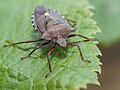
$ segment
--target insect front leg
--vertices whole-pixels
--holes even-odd
[[[18,44],[30,43],[34,42],[38,42],[43,40],[45,39],[37,39],[39,40],[35,40],[25,41],[19,42],[6,45],[4,45],[5,47],[10,46],[14,46]]]
[[[91,38],[78,34],[71,34],[67,36],[69,37],[68,38],[74,37],[77,36],[81,37],[86,39],[85,42],[88,41],[96,41],[96,38]]]
[[[37,46],[26,56],[21,58],[21,60],[22,60],[31,56],[33,52],[37,51],[36,50],[41,48],[47,45],[50,41],[47,42]]]
[[[55,49],[56,43],[50,50],[47,55],[48,64],[49,68],[49,72],[46,74],[45,78],[47,78],[52,71],[52,69],[49,57],[53,52]]]

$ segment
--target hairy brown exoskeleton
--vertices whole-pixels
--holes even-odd
[[[42,35],[39,40],[35,40],[27,41],[20,42],[7,45],[4,46],[13,46],[17,44],[28,43],[37,42],[41,41],[46,40],[46,42],[35,47],[32,52],[25,57],[24,57],[20,59],[24,59],[31,56],[31,55],[35,50],[40,49],[40,48],[45,46],[51,42],[55,43],[54,44],[49,51],[47,55],[47,58],[49,67],[49,71],[45,77],[47,77],[52,71],[51,65],[50,62],[49,57],[52,53],[54,50],[56,45],[58,45],[62,47],[71,46],[77,46],[80,53],[80,55],[82,59],[83,60],[84,60],[84,56],[83,56],[79,45],[75,43],[90,41],[97,40],[94,38],[90,38],[83,36],[79,34],[71,34],[71,33],[76,31],[76,28],[73,27],[76,25],[76,21],[71,20],[63,18],[65,17],[63,16],[59,13],[54,10],[47,8],[46,8],[42,6],[37,6],[35,10],[32,14],[32,20],[31,18],[32,24],[33,26],[36,31]],[[86,39],[82,41],[73,42],[69,42],[68,43],[67,38],[76,37],[74,36],[78,36],[84,38]],[[71,22],[74,23],[70,26],[68,23],[69,22]]]

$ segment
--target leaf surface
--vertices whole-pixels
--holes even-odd
[[[8,1],[9,0],[5,0],[0,3],[0,21],[1,19],[0,25],[1,29],[0,30],[0,88],[3,90],[79,90],[79,88],[86,88],[88,83],[89,84],[99,84],[96,71],[97,72],[101,72],[100,64],[101,66],[101,64],[97,56],[101,54],[99,50],[96,45],[99,42],[95,41],[83,42],[79,43],[79,45],[86,60],[90,60],[88,61],[92,62],[87,64],[82,61],[78,51],[77,47],[69,47],[63,48],[57,47],[55,51],[51,56],[50,59],[53,70],[53,71],[49,76],[48,78],[45,78],[46,73],[47,75],[48,70],[48,66],[46,56],[51,46],[51,45],[46,46],[46,47],[36,51],[32,56],[32,57],[21,61],[20,58],[29,54],[31,50],[29,50],[25,51],[24,48],[27,48],[32,47],[37,45],[35,44],[28,44],[18,45],[14,47],[9,47],[3,48],[4,44],[6,44],[20,41],[31,40],[36,38],[40,38],[39,34],[35,33],[30,21],[31,17],[31,14],[36,6],[39,5],[43,5],[52,9],[55,9],[60,12],[68,18],[74,20],[78,22],[76,27],[79,29],[75,32],[88,37],[93,37],[96,32],[100,32],[100,29],[96,26],[96,22],[90,17],[94,14],[89,10],[94,8],[93,7],[87,0],[58,0],[60,1],[54,0],[17,0],[19,1],[14,0]],[[72,39],[69,40],[72,41],[83,40],[82,38],[76,37]]]

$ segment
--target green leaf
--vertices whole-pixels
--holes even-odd
[[[102,30],[102,34],[97,34],[97,37],[100,41],[103,46],[111,46],[116,43],[119,42],[120,38],[120,19],[119,21],[120,17],[120,0],[90,0],[92,4],[93,3],[95,5],[96,9],[94,10],[95,14],[95,16],[94,17],[98,24]]]
[[[75,20],[79,23],[75,26],[79,29],[75,32],[88,37],[93,37],[93,36],[96,32],[100,32],[99,28],[96,26],[96,22],[90,18],[94,14],[89,10],[94,8],[93,7],[87,0],[58,0],[60,1],[54,0],[17,0],[19,1],[13,0],[5,0],[0,3],[0,37],[0,86],[1,90],[79,90],[79,88],[86,88],[88,83],[89,84],[99,84],[96,71],[97,72],[101,72],[100,64],[101,66],[101,64],[97,56],[101,54],[99,50],[96,45],[99,42],[95,41],[92,41],[79,43],[79,45],[86,60],[88,60],[92,63],[86,63],[82,61],[78,51],[77,47],[69,47],[63,48],[57,47],[55,51],[51,56],[50,59],[53,70],[53,72],[47,77],[49,78],[45,78],[45,76],[49,70],[47,62],[46,55],[49,50],[51,46],[50,44],[46,47],[36,51],[32,56],[31,58],[28,58],[24,60],[20,60],[20,58],[28,54],[31,50],[24,51],[24,48],[27,48],[32,47],[37,45],[35,44],[28,44],[18,45],[15,47],[9,47],[3,48],[4,44],[6,44],[20,41],[31,40],[35,38],[40,38],[39,34],[35,33],[30,21],[31,17],[31,14],[37,5],[43,5],[50,8],[55,9],[63,14],[67,16],[67,18]],[[71,39],[71,41],[80,40],[82,40],[82,38],[74,37],[76,38]]]

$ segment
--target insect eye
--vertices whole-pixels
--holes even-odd
[[[57,42],[60,46],[65,47],[67,44],[66,40],[63,38],[58,38]]]

